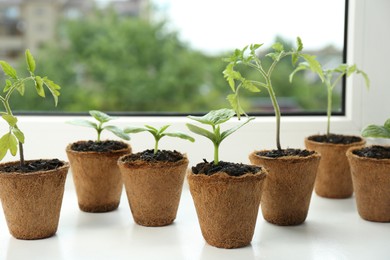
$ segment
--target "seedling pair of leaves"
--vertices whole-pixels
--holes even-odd
[[[362,136],[364,137],[381,138],[390,138],[390,119],[387,119],[383,126],[377,125],[370,125],[365,128],[362,132]]]
[[[196,134],[203,136],[212,141],[214,148],[214,165],[219,165],[219,147],[222,141],[230,135],[249,122],[255,118],[253,117],[248,117],[246,121],[234,127],[229,129],[222,132],[220,125],[226,122],[232,118],[236,114],[234,110],[230,109],[221,109],[219,110],[215,110],[211,111],[205,115],[200,117],[194,116],[189,116],[189,118],[198,122],[202,124],[211,126],[212,131],[200,127],[192,124],[187,123],[186,125],[190,131]]]
[[[10,98],[15,91],[16,90],[19,94],[23,96],[25,92],[26,83],[33,82],[38,95],[44,98],[45,96],[44,86],[48,89],[54,98],[55,106],[57,106],[60,87],[60,86],[49,79],[45,76],[43,77],[35,75],[36,63],[34,58],[30,51],[26,49],[25,56],[29,76],[23,78],[19,77],[17,72],[10,64],[5,61],[1,60],[0,65],[6,76],[5,85],[3,89],[4,95],[0,95],[0,100],[4,107],[4,111],[0,112],[2,117],[7,123],[9,127],[9,131],[0,138],[0,160],[2,160],[9,150],[11,155],[15,156],[18,150],[18,146],[19,144],[20,166],[24,166],[24,160],[23,145],[25,141],[25,136],[24,134],[17,125],[18,119],[14,116],[9,102]]]
[[[101,133],[105,130],[106,130],[114,134],[120,138],[126,140],[130,140],[130,136],[123,131],[123,130],[116,126],[112,125],[103,125],[106,123],[112,120],[116,119],[116,117],[112,117],[104,113],[96,110],[92,110],[88,112],[95,120],[96,118],[97,123],[89,120],[80,119],[76,120],[69,121],[68,123],[75,125],[87,127],[95,129],[97,133],[97,137],[96,141],[99,142],[101,141]]]

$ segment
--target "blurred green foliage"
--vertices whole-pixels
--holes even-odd
[[[225,64],[221,58],[227,55],[212,56],[193,50],[179,39],[177,32],[168,30],[165,22],[152,22],[132,17],[119,17],[115,12],[107,10],[96,10],[93,14],[74,20],[65,20],[60,23],[56,41],[45,44],[35,56],[39,65],[37,73],[43,72],[62,86],[61,98],[57,108],[53,109],[51,102],[29,94],[27,90],[24,98],[13,97],[13,106],[19,111],[48,111],[83,112],[93,109],[104,111],[137,112],[162,112],[197,113],[228,106],[226,97],[230,90],[222,74]],[[273,81],[276,94],[281,100],[280,104],[282,111],[326,111],[326,93],[317,78],[308,79],[306,74],[296,75],[293,84],[289,83],[288,76],[294,68],[287,59],[279,64],[274,73]],[[267,110],[268,97],[263,103],[259,95],[248,94],[245,101],[246,111],[260,112]],[[334,99],[334,110],[340,110],[340,96],[336,93]],[[288,49],[291,46],[284,42]],[[267,93],[260,93],[266,97]]]

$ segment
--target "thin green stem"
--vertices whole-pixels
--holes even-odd
[[[328,86],[327,96],[328,100],[327,109],[327,131],[326,133],[329,138],[330,132],[330,122],[332,110],[332,94],[333,88],[329,87]]]
[[[155,138],[154,155],[155,154],[157,154],[158,150],[158,145],[159,139]]]
[[[20,163],[20,167],[23,167],[25,165],[24,154],[23,144],[20,142],[19,143],[19,147]]]
[[[280,150],[281,150],[280,137],[280,123],[281,115],[280,108],[277,101],[275,93],[272,87],[271,81],[269,78],[267,90],[268,90],[274,108],[276,120],[276,139],[277,149]]]
[[[214,144],[214,165],[218,165],[219,163],[219,144],[215,143]]]

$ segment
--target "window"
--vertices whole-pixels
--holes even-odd
[[[221,59],[230,55],[235,48],[241,48],[250,43],[264,43],[267,49],[276,40],[283,42],[287,48],[295,43],[295,36],[301,36],[307,52],[316,54],[326,67],[343,62],[345,11],[345,1],[331,0],[322,5],[310,0],[289,1],[285,0],[261,1],[257,0],[229,1],[196,1],[154,0],[150,1],[99,1],[102,11],[96,11],[92,8],[86,11],[84,16],[71,19],[59,9],[57,14],[63,17],[59,26],[58,38],[47,44],[39,52],[38,67],[63,87],[59,106],[53,109],[51,99],[43,100],[35,95],[27,93],[23,99],[15,98],[15,106],[22,111],[31,110],[73,112],[85,111],[93,108],[108,111],[143,113],[180,113],[185,114],[223,107],[228,105],[226,97],[230,90],[222,74],[225,64]],[[317,78],[306,79],[305,75],[299,74],[293,84],[288,83],[288,75],[292,68],[287,58],[275,71],[274,79],[281,107],[287,113],[324,113],[326,106],[326,91]],[[270,113],[271,105],[267,94],[265,90],[261,95],[248,95],[245,101],[249,111],[260,113]],[[343,114],[343,92],[340,85],[335,94],[334,110]],[[330,12],[332,19],[328,19]]]

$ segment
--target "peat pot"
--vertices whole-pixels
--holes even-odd
[[[122,157],[117,161],[122,175],[130,208],[134,221],[138,224],[144,226],[163,226],[171,224],[175,220],[179,204],[186,171],[188,164],[188,160],[186,155],[182,153],[182,159],[175,162],[164,161],[150,162],[142,160],[128,161],[129,154]]]
[[[361,217],[366,220],[378,222],[390,222],[390,159],[380,159],[363,157],[355,153],[362,148],[352,148],[347,152],[347,156],[350,163],[353,185],[355,192],[355,196],[358,212]],[[390,151],[390,147],[387,146],[388,151]]]
[[[75,187],[78,200],[79,209],[85,212],[108,212],[118,208],[123,187],[123,183],[121,179],[121,175],[117,163],[118,158],[123,155],[131,153],[131,149],[130,145],[122,142],[119,142],[124,144],[125,148],[106,152],[86,151],[75,151],[71,148],[73,144],[69,144],[66,148],[66,152],[71,166],[71,170]],[[86,141],[80,141],[75,143],[81,143]]]
[[[317,170],[321,156],[317,152],[305,157],[295,156],[285,156],[277,158],[273,158],[264,156],[258,156],[259,151],[255,151],[250,154],[249,158],[252,164],[264,166],[269,172],[266,180],[261,202],[262,213],[265,220],[276,225],[297,225],[303,223],[306,219],[308,212]]]
[[[50,170],[25,173],[0,171],[0,197],[5,217],[9,231],[15,238],[29,240],[46,238],[54,235],[57,231],[64,192],[64,187],[69,165],[67,162],[58,161],[61,166],[55,169]],[[16,162],[2,163],[0,167],[9,166],[19,164],[19,161]],[[32,161],[25,161],[27,163]]]
[[[202,234],[207,243],[213,246],[221,248],[234,248],[243,247],[249,245],[252,240],[255,228],[262,193],[263,185],[267,174],[266,169],[262,168],[256,173],[247,173],[241,176],[231,176],[224,172],[218,172],[211,175],[199,174],[194,174],[190,169],[187,176],[191,194],[194,202]]]
[[[322,197],[339,199],[352,197],[353,192],[353,188],[350,169],[346,153],[349,148],[354,147],[363,146],[365,143],[364,139],[356,136],[357,141],[349,144],[336,144],[332,143],[318,142],[311,140],[314,136],[310,136],[305,139],[305,145],[307,149],[317,151],[321,156],[321,160],[319,165],[314,189],[317,195]]]

